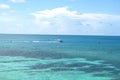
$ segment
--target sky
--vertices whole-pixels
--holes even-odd
[[[120,36],[120,0],[0,0],[0,34],[45,34],[72,35],[115,35]]]

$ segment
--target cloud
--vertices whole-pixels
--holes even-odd
[[[0,9],[9,9],[11,7],[9,5],[5,4],[0,4]]]
[[[58,8],[50,9],[39,11],[37,11],[31,14],[33,16],[27,16],[27,18],[21,18],[14,15],[15,16],[11,15],[16,11],[10,11],[10,13],[6,13],[4,12],[0,14],[0,19],[1,25],[5,26],[7,27],[1,27],[1,29],[0,31],[8,33],[12,33],[35,34],[72,34],[89,35],[103,35],[116,34],[120,34],[119,32],[120,28],[119,26],[120,26],[119,22],[120,20],[120,15],[103,14],[89,13],[78,13],[80,12],[70,10],[68,7],[60,7]],[[6,29],[7,29],[7,31],[3,31]],[[10,23],[11,25],[8,24]]]
[[[8,13],[4,12],[1,12],[0,15],[0,20],[2,28],[1,26],[0,28],[0,32],[6,33],[10,33],[27,34],[66,34],[89,35],[120,35],[120,31],[119,33],[120,27],[119,28],[120,24],[119,23],[120,19],[120,15],[107,14],[85,13],[80,13],[76,11],[72,10],[71,10],[67,7],[58,7],[60,8],[48,9],[34,12],[27,16],[27,15],[23,17],[19,16],[18,16],[13,13],[17,12],[13,10]]]
[[[4,11],[0,13],[0,23],[3,24],[1,23],[8,24],[8,22],[12,22],[17,21],[15,19],[17,18],[15,16],[11,11],[7,10],[9,11],[5,12]]]
[[[67,10],[67,7],[63,7],[61,8],[57,8],[50,10],[39,11],[35,13],[32,13],[33,16],[35,16],[35,22],[39,27],[40,25],[40,30],[45,31],[47,30],[47,32],[54,33],[61,33],[59,32],[65,33],[68,27],[67,22],[67,20],[70,20],[68,19],[72,17],[75,18],[72,16],[77,16],[73,14],[76,14],[76,11],[71,11],[71,12]]]
[[[0,22],[3,22],[7,24],[6,22],[11,22],[15,21],[13,17],[11,17],[4,13],[5,14],[0,14]]]
[[[67,8],[69,7],[62,7],[58,8],[55,8],[50,10],[46,9],[48,10],[38,11],[31,14],[33,15],[35,19],[34,21],[35,23],[38,27],[39,31],[44,33],[46,32],[47,34],[47,32],[51,33],[55,34],[53,33],[62,34],[104,34],[104,29],[109,29],[108,23],[109,24],[118,24],[120,20],[120,15],[103,14],[89,13],[80,13],[76,11],[72,11]]]
[[[26,1],[24,0],[11,0],[11,2],[16,3],[22,3]]]

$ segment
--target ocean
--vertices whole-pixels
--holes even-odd
[[[120,36],[94,36],[74,35],[30,35],[20,34],[0,34],[0,80],[120,80]],[[58,39],[62,40],[64,42],[59,42]]]

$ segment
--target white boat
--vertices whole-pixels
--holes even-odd
[[[63,42],[63,40],[59,39],[57,39],[57,42]]]

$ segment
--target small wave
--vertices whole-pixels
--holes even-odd
[[[45,42],[51,43],[58,42],[62,42],[58,40],[0,40],[0,43],[45,43],[43,42],[47,43]]]
[[[32,43],[30,42],[36,43],[41,41],[37,40],[2,40],[4,41],[0,41],[0,42],[11,43]]]
[[[23,40],[21,41],[11,41],[14,43],[37,43],[42,42],[44,41],[34,40],[27,40],[29,41],[25,40],[26,41]]]
[[[28,41],[24,40],[26,41],[12,41],[10,42],[17,43],[27,43],[32,41]]]
[[[33,43],[37,43],[41,41],[32,41]]]

